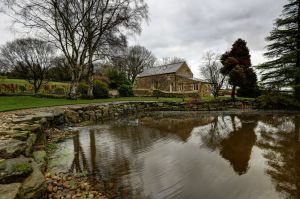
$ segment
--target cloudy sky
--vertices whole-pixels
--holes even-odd
[[[205,51],[212,51],[222,53],[231,48],[232,43],[238,38],[242,38],[246,40],[251,51],[253,65],[264,61],[263,54],[266,43],[265,38],[269,33],[272,28],[274,20],[281,13],[282,7],[288,0],[191,0],[145,0],[149,3],[151,21],[147,24],[144,24],[143,33],[139,36],[132,38],[130,44],[139,44],[148,48],[159,58],[175,56],[185,58],[192,68],[195,73],[197,73],[197,69],[200,64]],[[0,15],[0,44],[20,36],[10,29],[10,23],[7,17]]]

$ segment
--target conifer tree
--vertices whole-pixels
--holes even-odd
[[[294,88],[294,94],[297,100],[300,100],[300,0],[288,0],[288,4],[284,5],[282,13],[279,18],[277,18],[274,24],[274,28],[266,39],[270,43],[267,47],[268,52],[264,54],[269,60],[269,61],[257,67],[262,70],[262,79],[265,84],[274,86],[279,87],[290,87]]]
[[[223,64],[223,68],[221,70],[222,74],[225,75],[229,76],[229,82],[232,86],[232,92],[231,96],[233,100],[235,99],[236,87],[245,88],[256,88],[257,86],[257,77],[255,73],[251,67],[252,66],[251,61],[251,56],[245,40],[239,39],[233,44],[231,51],[224,53],[221,57],[221,63]]]

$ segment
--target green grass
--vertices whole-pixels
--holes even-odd
[[[118,98],[105,99],[93,100],[79,100],[59,99],[41,98],[30,96],[4,96],[0,97],[0,112],[31,108],[48,107],[65,105],[82,104],[102,103],[109,102],[133,101],[172,101],[179,102],[183,100],[180,98],[160,98],[158,99],[150,97],[140,97]]]
[[[23,85],[27,84],[25,85],[29,84],[28,81],[21,79],[0,79],[0,84],[14,84]],[[68,83],[58,82],[49,82],[50,85],[59,85],[57,86],[69,85]]]
[[[181,98],[158,98],[158,99],[154,97],[139,97],[117,98],[104,99],[90,100],[84,100],[82,99],[78,100],[60,99],[42,98],[31,96],[1,96],[0,99],[0,112],[1,112],[16,110],[33,108],[48,107],[67,105],[84,104],[103,103],[107,102],[111,102],[134,101],[156,101],[163,102],[167,101],[172,102],[181,102],[184,100]],[[213,97],[204,97],[203,96],[202,101],[210,101],[214,99]],[[254,99],[248,98],[236,98],[239,100],[252,100]],[[221,97],[218,99],[230,99],[230,97]],[[191,100],[187,98],[185,101]]]

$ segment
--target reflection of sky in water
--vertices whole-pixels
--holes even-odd
[[[49,161],[53,169],[68,170],[74,167],[74,157],[78,157],[79,167],[93,173],[103,180],[115,183],[118,187],[119,193],[126,189],[126,198],[243,198],[280,198],[283,194],[279,194],[276,190],[278,182],[271,180],[273,176],[266,172],[270,167],[267,155],[270,149],[266,146],[265,139],[266,135],[274,135],[275,139],[283,139],[280,132],[284,132],[288,137],[295,132],[294,116],[288,116],[238,115],[226,115],[221,117],[217,115],[182,117],[172,115],[168,117],[143,117],[138,120],[125,120],[97,126],[79,128],[80,132],[79,139],[69,139],[62,143],[56,153],[54,153],[55,161]],[[74,155],[74,146],[80,146],[79,152]],[[299,177],[300,173],[295,173]],[[294,195],[287,193],[288,196]],[[282,155],[278,152],[278,156]]]

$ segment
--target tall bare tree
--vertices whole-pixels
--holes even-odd
[[[220,91],[222,88],[225,82],[226,78],[221,72],[222,65],[221,64],[219,60],[220,60],[220,55],[216,54],[212,52],[206,52],[204,56],[203,57],[205,63],[204,66],[200,66],[200,71],[202,76],[204,76],[205,80],[210,83],[210,88],[212,93],[215,98],[219,96]]]
[[[162,58],[162,59],[157,61],[155,64],[157,66],[166,65],[178,63],[182,62],[186,62],[187,61],[183,58],[177,57],[164,57],[166,58]]]
[[[2,63],[7,66],[16,71],[31,84],[32,84],[34,88],[34,92],[37,93],[40,89],[46,79],[47,72],[52,65],[51,61],[55,54],[55,51],[52,45],[43,41],[37,39],[29,38],[24,39],[18,39],[14,41],[10,42],[0,48],[0,58]]]
[[[123,72],[127,75],[127,77],[131,82],[133,84],[138,74],[142,73],[145,69],[153,67],[156,60],[155,56],[153,55],[151,51],[142,46],[136,45],[125,49],[124,53],[119,58],[113,59],[114,65],[115,65]]]
[[[63,52],[67,59],[72,73],[72,79],[69,94],[71,98],[76,98],[78,84],[85,73],[91,77],[94,69],[93,62],[103,58],[103,51],[113,43],[111,39],[115,42],[125,37],[124,34],[128,31],[135,33],[141,32],[141,22],[148,17],[148,8],[144,0],[53,0],[2,0],[9,9],[5,12],[14,17],[15,21],[22,24],[26,27],[36,31],[40,37],[50,40]],[[92,77],[88,78],[90,84],[92,81]]]

